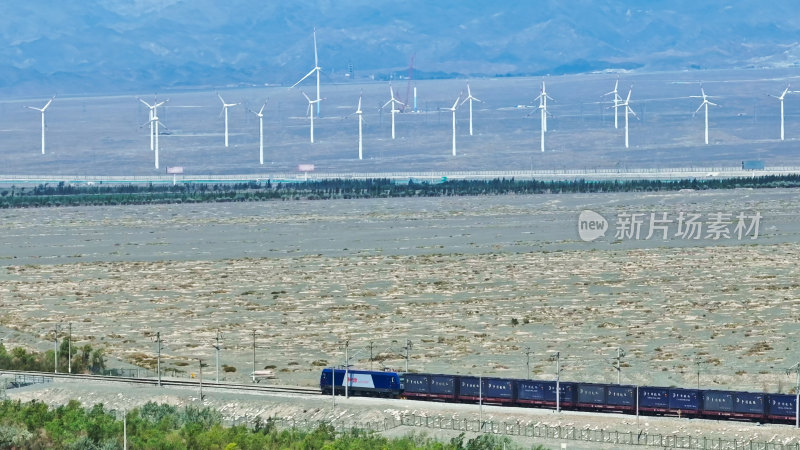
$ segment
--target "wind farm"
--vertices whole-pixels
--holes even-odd
[[[792,91],[786,87],[798,77],[790,69],[725,71],[704,74],[702,83],[694,73],[625,74],[625,81],[637,86],[635,102],[608,91],[613,85],[619,93],[619,76],[615,72],[540,78],[479,78],[443,80],[416,80],[419,93],[417,113],[408,107],[404,113],[392,83],[368,80],[331,82],[322,85],[327,95],[319,100],[305,92],[277,86],[163,92],[170,100],[144,101],[145,96],[78,97],[60,94],[57,109],[47,108],[47,155],[30,154],[32,128],[23,115],[9,115],[0,138],[9,144],[4,166],[9,174],[50,175],[157,175],[164,167],[181,166],[190,174],[257,174],[259,178],[269,178],[269,173],[291,173],[301,164],[315,164],[315,172],[347,173],[554,170],[630,170],[701,167],[739,167],[744,160],[761,159],[769,167],[800,166],[800,157],[788,147],[800,136],[800,105],[792,101]],[[620,122],[628,145],[620,145],[614,110],[637,118],[635,140],[630,140],[630,116]],[[696,135],[692,112],[702,115],[705,135],[705,110],[708,106],[709,143]],[[361,98],[359,127],[345,126],[356,98]],[[154,154],[158,140],[158,156],[141,152],[144,136],[151,141]],[[452,92],[464,91],[457,109],[452,111]],[[717,108],[712,92],[724,92],[724,108]],[[328,106],[326,115],[311,114],[323,100]],[[783,112],[775,104],[774,92],[785,97]],[[219,153],[224,144],[241,151]],[[783,122],[783,138],[773,130]],[[528,93],[535,88],[540,93],[531,101]],[[34,100],[24,99],[13,102],[29,105]],[[458,158],[452,159],[455,136]],[[260,109],[268,96],[271,107]],[[249,156],[258,147],[259,159]],[[360,151],[351,150],[356,142]]]

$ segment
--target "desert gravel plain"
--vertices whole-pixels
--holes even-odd
[[[244,382],[252,368],[252,335],[256,329],[256,368],[273,367],[281,384],[314,385],[321,366],[343,363],[346,339],[356,367],[404,369],[403,346],[411,340],[409,370],[526,377],[526,347],[531,347],[530,368],[533,377],[555,378],[554,351],[561,352],[562,380],[612,382],[618,375],[612,364],[618,347],[624,349],[622,383],[691,386],[700,386],[788,392],[795,382],[784,370],[800,359],[800,305],[798,192],[772,189],[699,192],[462,197],[31,209],[0,211],[0,304],[6,344],[52,349],[52,328],[57,321],[71,322],[75,343],[104,347],[111,357],[143,367],[155,367],[155,332],[164,338],[163,366],[187,377],[199,358],[214,361],[213,337],[222,331],[221,364],[237,368],[222,378]],[[615,239],[615,221],[619,213],[665,213],[674,218],[681,212],[761,214],[758,238],[699,239],[661,238]],[[609,219],[607,236],[590,243],[578,239],[577,215],[588,208]],[[205,376],[214,376],[212,363]]]

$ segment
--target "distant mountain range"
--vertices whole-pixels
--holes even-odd
[[[796,3],[785,0],[758,3],[751,0],[703,1],[540,0],[487,2],[456,0],[386,2],[362,0],[293,0],[288,2],[243,0],[93,0],[58,2],[31,0],[23,2],[4,2],[0,7],[0,54],[5,63],[0,70],[0,92],[14,96],[33,95],[48,96],[54,93],[105,93],[230,86],[293,83],[313,67],[312,29],[316,27],[324,82],[346,82],[350,66],[356,79],[406,76],[410,57],[415,54],[415,78],[466,76],[508,76],[575,73],[610,70],[641,70],[645,71],[794,66],[800,61],[800,16]]]

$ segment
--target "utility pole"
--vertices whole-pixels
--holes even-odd
[[[349,398],[349,393],[348,388],[350,383],[349,374],[349,358],[348,354],[349,344],[349,339],[345,341],[345,372],[344,376],[345,392],[345,398]]]
[[[530,379],[530,358],[531,350],[530,346],[526,346],[525,348],[525,352],[527,359],[526,363],[527,373],[527,378],[525,379]]]
[[[621,358],[626,355],[625,354],[624,350],[618,347],[617,350],[617,362],[616,366],[618,378],[617,376],[617,385],[621,384]]]
[[[215,339],[216,343],[213,347],[215,348],[216,358],[216,383],[219,383],[219,371],[220,367],[219,360],[219,354],[221,346],[220,345],[220,341],[222,337],[222,334],[218,329],[216,335]]]
[[[479,432],[483,432],[482,410],[482,375],[483,374],[479,375]]]
[[[369,345],[370,355],[370,371],[374,370],[373,369],[373,351],[374,345],[373,341],[370,341]]]
[[[58,373],[58,333],[61,327],[61,322],[54,324],[54,373]]]
[[[204,399],[203,393],[202,372],[202,359],[198,357],[199,367],[199,384],[200,400],[202,403],[203,397]]]
[[[702,360],[698,354],[696,357],[695,355],[695,360],[697,379],[697,389],[700,389],[700,376]]]
[[[123,450],[127,450],[127,411],[123,409]]]
[[[791,374],[791,372],[795,372],[797,374],[795,390],[796,398],[796,409],[795,426],[800,429],[800,361],[786,371],[787,375]]]
[[[72,329],[71,322],[69,322],[68,325],[69,330],[68,339],[68,373],[72,374],[71,369],[71,333]]]
[[[405,358],[406,362],[405,372],[408,372],[409,368],[409,351],[412,347],[412,345],[411,341],[407,339],[406,342],[406,346],[404,347],[406,352]]]
[[[160,331],[156,333],[156,337],[157,361],[157,371],[158,385],[160,388],[161,384],[161,380],[160,359],[162,347],[162,341],[160,337]]]
[[[253,367],[252,378],[252,382],[255,383],[256,361],[256,332],[258,332],[254,329],[252,333],[253,341],[252,340],[253,360]]]
[[[556,361],[556,412],[560,412],[560,352],[556,351],[554,355],[550,359]]]

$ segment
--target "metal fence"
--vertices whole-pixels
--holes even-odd
[[[581,428],[573,426],[552,426],[544,424],[530,424],[524,425],[518,422],[501,422],[472,419],[460,419],[451,417],[431,416],[421,416],[412,414],[403,416],[401,423],[405,426],[433,429],[452,430],[463,432],[473,432],[546,439],[567,440],[619,445],[655,447],[669,449],[740,450],[800,450],[800,442],[787,443],[733,439],[711,438],[686,435],[639,432]]]
[[[363,422],[340,420],[317,420],[274,418],[269,419],[274,426],[280,429],[296,429],[311,431],[321,426],[331,426],[338,432],[361,431],[384,432],[403,426],[407,427],[492,434],[523,438],[574,441],[616,446],[639,446],[669,449],[716,450],[800,450],[800,442],[786,443],[736,439],[711,438],[686,435],[670,434],[583,428],[572,426],[554,426],[543,424],[523,424],[519,422],[498,421],[410,414],[395,418],[385,418],[381,421]],[[228,425],[245,425],[253,428],[256,419],[250,417],[243,417],[236,420],[228,421]]]

